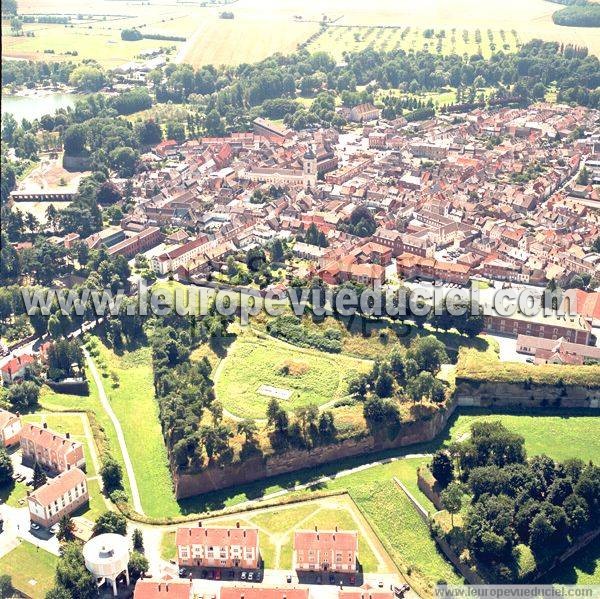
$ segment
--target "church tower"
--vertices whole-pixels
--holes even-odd
[[[311,147],[309,146],[302,159],[303,169],[303,184],[305,188],[316,186],[317,178],[317,159]]]

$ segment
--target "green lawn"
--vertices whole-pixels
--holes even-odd
[[[256,392],[262,384],[292,391],[292,396],[286,400],[280,400],[282,407],[291,409],[312,404],[321,405],[332,401],[346,394],[348,378],[354,373],[366,368],[365,363],[348,357],[294,347],[270,338],[259,338],[248,332],[243,334],[233,343],[218,370],[215,382],[216,393],[225,408],[237,416],[251,418],[265,418],[266,408],[271,398]]]
[[[0,559],[0,573],[11,576],[13,586],[18,590],[33,599],[43,599],[48,591],[54,586],[54,577],[58,558],[54,555],[27,542],[22,541],[20,545]]]
[[[26,485],[20,482],[13,481],[11,484],[0,486],[0,504],[5,503],[12,507],[26,507],[26,502],[27,492],[29,489]]]
[[[150,348],[145,347],[118,355],[103,344],[101,340],[95,337],[94,346],[98,351],[98,355],[95,359],[103,377],[104,388],[114,411],[121,424],[126,443],[133,465],[144,511],[149,516],[164,516],[177,515],[179,510],[174,496],[166,449],[162,435],[158,414],[158,407],[154,395]]]
[[[458,440],[468,434],[472,423],[487,420],[499,420],[510,430],[524,436],[526,448],[529,456],[541,454],[546,454],[556,460],[562,460],[573,457],[578,457],[585,461],[592,460],[598,461],[600,454],[600,418],[596,416],[544,415],[540,414],[524,415],[493,414],[489,412],[473,411],[473,413],[462,412],[451,422],[451,426],[447,434],[452,441]]]

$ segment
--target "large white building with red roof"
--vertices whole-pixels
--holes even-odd
[[[6,447],[20,442],[20,434],[22,426],[20,418],[18,414],[14,414],[4,409],[0,409],[0,444]]]
[[[259,567],[260,559],[258,532],[257,528],[232,527],[203,527],[201,521],[197,527],[179,527],[176,535],[177,557],[179,566],[198,567],[233,568],[255,569]]]
[[[89,501],[88,487],[85,474],[78,468],[73,468],[63,472],[34,491],[27,498],[31,521],[46,527],[50,527],[59,522],[64,515],[69,515]]]
[[[295,531],[293,551],[294,559],[294,569],[298,571],[347,572],[356,572],[358,567],[358,531],[319,531],[316,527],[314,531]]]
[[[82,443],[71,439],[69,433],[64,436],[48,429],[46,423],[40,426],[26,422],[22,427],[20,435],[20,441],[23,464],[32,465],[37,461],[40,465],[49,470],[58,473],[63,472],[71,468],[78,468],[85,469],[85,458]]]

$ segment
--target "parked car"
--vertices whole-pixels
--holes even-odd
[[[334,584],[335,580],[335,576],[332,574],[329,575],[329,580],[330,584]]]
[[[350,584],[353,585],[356,583],[356,579],[355,575],[351,575],[350,578]]]
[[[262,573],[260,570],[255,573],[255,580],[258,582],[260,582],[262,578]]]
[[[51,528],[50,526],[50,531],[52,534],[56,534],[57,533],[59,529],[59,525],[58,524],[54,524]]]
[[[202,569],[201,576],[203,578],[207,578],[208,573],[206,569],[204,569],[203,571]]]
[[[253,581],[254,577],[253,573],[251,572],[248,573],[248,578],[246,579],[250,582]]]
[[[187,570],[186,572],[185,568],[179,568],[179,576],[182,577],[186,577],[187,575]]]
[[[381,579],[378,583],[378,587],[381,588],[383,588],[384,584],[382,580]]]
[[[31,529],[36,531],[40,529],[40,527],[37,523],[33,522],[31,524]]]
[[[209,574],[208,578],[212,580],[213,579],[215,578],[215,574],[214,570],[210,570],[209,573]]]
[[[287,583],[291,583],[292,581],[292,576],[288,574],[286,577],[286,581]]]
[[[243,571],[242,570],[241,576],[242,577],[240,577],[242,581],[246,580],[247,576],[247,572]]]
[[[216,570],[215,573],[215,580],[221,580],[221,572],[220,570]]]
[[[322,580],[320,575],[317,575],[316,579],[316,583],[320,585]]]

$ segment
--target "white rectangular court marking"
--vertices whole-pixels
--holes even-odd
[[[293,392],[290,390],[279,388],[268,385],[262,385],[258,388],[257,393],[264,396],[272,397],[283,400],[289,400]]]

